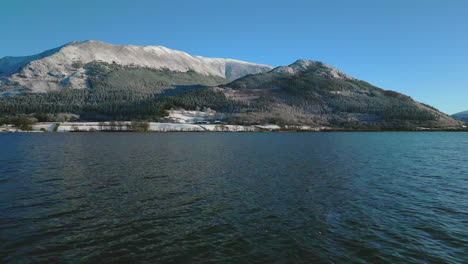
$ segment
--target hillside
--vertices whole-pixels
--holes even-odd
[[[407,96],[397,92],[384,90],[363,81],[358,80],[328,65],[315,61],[299,60],[290,65],[278,67],[269,72],[253,75],[249,75],[222,86],[212,88],[212,92],[223,94],[227,99],[240,105],[232,116],[232,120],[241,124],[273,123],[283,125],[295,125],[299,124],[348,128],[391,129],[415,129],[424,127],[435,128],[459,127],[460,123],[449,116],[429,106],[417,102]],[[206,101],[206,105],[212,105],[213,102]]]
[[[464,112],[457,113],[452,115],[453,118],[458,120],[462,120],[463,121],[468,122],[468,111],[462,111]]]
[[[283,126],[305,125],[315,127],[323,126],[350,129],[397,129],[456,128],[461,126],[461,122],[427,105],[416,102],[411,98],[398,92],[385,90],[354,78],[335,68],[318,61],[298,60],[291,65],[272,68],[267,66],[227,59],[214,59],[199,57],[157,46],[119,46],[93,41],[71,43],[62,47],[29,57],[17,58],[8,57],[0,60],[3,94],[0,98],[0,116],[25,115],[34,115],[45,121],[53,121],[47,117],[68,114],[72,114],[82,120],[158,120],[163,117],[168,109],[181,108],[192,110],[199,108],[210,108],[222,114],[224,122],[243,125],[272,124]]]
[[[213,76],[231,80],[250,74],[263,72],[271,70],[270,66],[223,58],[207,58],[199,56],[193,56],[181,51],[174,50],[159,46],[114,45],[96,41],[84,41],[80,42],[72,42],[63,46],[33,56],[19,57],[5,57],[0,60],[0,94],[16,94],[26,92],[42,92],[59,91],[65,88],[80,89],[87,88],[88,73],[83,66],[91,62],[113,63],[124,66],[130,66],[172,71],[181,73],[191,71],[207,77]]]
[[[0,115],[33,114],[47,114],[70,113],[80,115],[83,120],[138,119],[154,119],[161,115],[161,98],[182,93],[187,91],[229,82],[225,78],[214,76],[206,76],[193,71],[183,72],[176,72],[165,69],[156,69],[105,63],[101,62],[92,62],[82,66],[87,73],[87,89],[72,89],[65,86],[61,90],[44,93],[24,93],[0,98]]]

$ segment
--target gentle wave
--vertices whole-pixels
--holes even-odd
[[[0,263],[80,262],[199,263],[215,262],[244,263],[461,263],[466,259],[468,200],[468,158],[465,147],[468,143],[467,133],[169,133],[165,134],[93,133],[66,135],[5,134],[0,136],[0,245]]]

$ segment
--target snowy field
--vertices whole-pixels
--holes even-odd
[[[171,123],[192,124],[194,124],[198,122],[205,122],[212,121],[216,120],[219,115],[215,111],[211,110],[199,111],[192,110],[192,111],[180,109],[178,110],[167,110],[168,116],[164,118]]]

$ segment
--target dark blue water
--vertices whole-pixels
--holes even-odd
[[[0,263],[281,263],[467,263],[468,251],[468,133],[146,133],[72,133],[68,134],[0,134]]]

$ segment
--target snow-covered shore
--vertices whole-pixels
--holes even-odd
[[[192,124],[170,123],[149,122],[148,131],[153,132],[249,132],[276,131],[285,130],[285,128],[270,124],[245,126],[241,125],[219,124]],[[32,126],[32,131],[22,131],[11,126],[4,126],[0,127],[0,132],[80,132],[113,131],[130,131],[131,121],[121,121],[114,123],[111,130],[111,122],[63,122],[61,123],[45,122],[38,123]],[[328,129],[325,127],[319,127],[301,126],[299,127],[287,127],[286,130],[320,131]]]

